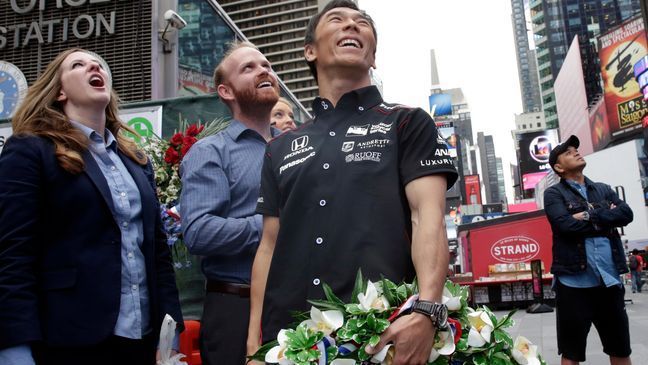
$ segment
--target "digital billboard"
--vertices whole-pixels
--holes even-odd
[[[429,96],[429,101],[430,113],[433,117],[438,116],[448,115],[452,114],[452,104],[451,95],[447,94],[437,93],[438,94],[433,94]]]
[[[551,168],[549,164],[549,156],[550,152],[558,143],[558,134],[556,129],[547,130],[527,133],[518,135],[519,168],[524,190],[533,189],[537,183]]]
[[[589,123],[592,143],[593,151],[595,152],[605,148],[610,142],[610,133],[606,107],[604,98],[602,98],[595,104],[594,104],[590,111],[589,118]]]
[[[477,204],[482,204],[481,192],[480,185],[480,175],[464,175],[465,190],[465,194],[467,203],[472,205]]]
[[[642,17],[638,16],[629,20],[598,38],[601,73],[604,83],[604,93],[611,140],[615,140],[641,131],[641,123],[643,116],[648,113],[648,104],[644,99],[633,71],[634,65],[647,55],[648,46]]]
[[[457,137],[455,134],[455,130],[454,125],[452,121],[442,121],[440,122],[436,122],[436,127],[439,134],[444,140],[447,146],[449,153],[451,157],[456,158],[457,156]]]

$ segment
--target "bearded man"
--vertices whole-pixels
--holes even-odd
[[[234,42],[215,71],[214,80],[219,96],[231,111],[233,118],[228,128],[213,136],[204,138],[194,144],[182,162],[180,173],[183,186],[180,198],[180,210],[184,239],[190,253],[202,256],[202,270],[207,280],[203,315],[201,320],[200,343],[203,364],[244,364],[250,305],[250,277],[252,263],[261,237],[262,227],[262,216],[254,213],[259,192],[261,170],[267,141],[279,134],[279,130],[270,127],[271,110],[279,98],[278,82],[266,57],[250,42]]]

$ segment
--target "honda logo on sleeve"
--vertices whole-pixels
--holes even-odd
[[[291,146],[292,151],[296,151],[304,148],[308,145],[309,141],[309,137],[307,136],[303,136],[298,138],[297,138],[292,141]]]

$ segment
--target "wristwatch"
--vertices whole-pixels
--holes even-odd
[[[588,211],[583,211],[583,220],[585,221],[589,221],[590,219],[590,215]]]
[[[434,326],[438,329],[445,329],[447,326],[447,321],[448,315],[447,310],[447,306],[444,304],[421,300],[416,300],[412,307],[412,311],[426,315],[430,318]]]

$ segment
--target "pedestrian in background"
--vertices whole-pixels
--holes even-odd
[[[637,292],[641,293],[642,289],[643,282],[641,276],[642,271],[645,266],[644,260],[637,249],[633,249],[631,256],[629,258],[628,265],[631,272],[632,290],[633,294]]]
[[[632,210],[608,185],[590,180],[582,173],[587,163],[578,151],[579,141],[577,137],[572,135],[563,143],[558,145],[550,152],[549,164],[560,177],[560,182],[547,189],[544,194],[545,210],[553,232],[553,258],[551,270],[555,277],[554,288],[556,295],[558,353],[562,355],[561,365],[573,365],[585,360],[587,337],[592,323],[596,328],[603,345],[603,351],[608,354],[612,365],[624,365],[631,364],[630,356],[631,352],[628,318],[625,307],[624,298],[625,290],[619,275],[628,272],[622,243],[616,228],[629,224],[633,219]]]
[[[291,102],[281,96],[278,101],[273,108],[271,114],[271,125],[276,128],[283,132],[290,130],[297,128],[296,127],[293,111],[294,107]]]
[[[5,145],[0,158],[0,363],[4,365],[51,364],[81,365],[89,364],[110,365],[115,364],[154,365],[156,358],[156,347],[163,318],[168,313],[182,326],[182,318],[170,253],[162,226],[151,164],[133,141],[123,135],[123,131],[136,133],[119,120],[116,94],[112,88],[110,76],[94,54],[80,49],[71,49],[61,53],[51,62],[31,87],[12,120],[13,135]]]

